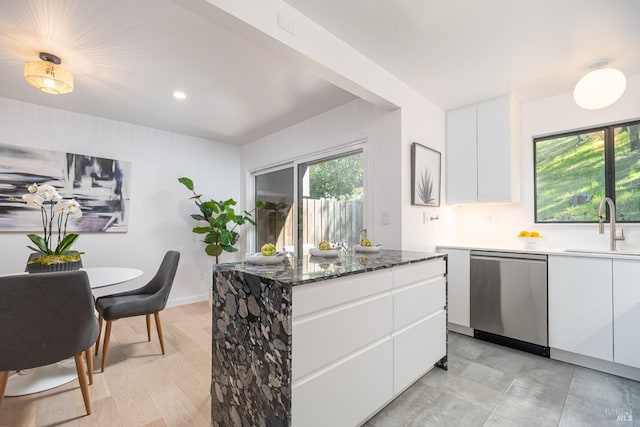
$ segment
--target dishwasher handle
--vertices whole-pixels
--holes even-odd
[[[500,262],[500,261],[507,262],[514,262],[533,263],[546,264],[547,262],[546,260],[542,260],[523,258],[506,258],[491,256],[493,257],[481,256],[473,256],[470,260],[480,260]]]
[[[534,262],[547,263],[547,255],[525,253],[503,252],[481,251],[471,251],[470,255],[471,259],[493,260],[498,261],[519,261]]]

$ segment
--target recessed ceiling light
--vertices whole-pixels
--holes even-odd
[[[173,95],[173,97],[177,99],[182,100],[186,99],[186,94],[182,91],[174,91],[172,95]]]

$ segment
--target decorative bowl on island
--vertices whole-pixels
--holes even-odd
[[[251,264],[264,265],[269,265],[281,263],[285,260],[285,253],[277,253],[273,255],[269,256],[265,256],[260,253],[256,253],[251,255],[247,256],[246,261]]]
[[[380,246],[382,245],[375,245],[369,246],[355,245],[354,248],[356,252],[365,253],[376,253],[380,251]]]
[[[316,248],[310,248],[308,253],[312,256],[321,257],[338,257],[340,253],[340,249],[333,248],[331,249],[323,250]]]

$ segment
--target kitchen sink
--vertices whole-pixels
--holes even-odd
[[[607,249],[565,249],[564,252],[571,253],[593,254],[608,255],[634,256],[640,257],[640,250],[618,250],[614,251]]]

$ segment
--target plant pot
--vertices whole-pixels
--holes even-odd
[[[44,256],[39,253],[32,253],[29,257],[26,267],[26,271],[29,273],[44,273],[49,272],[70,271],[77,270],[82,268],[82,263],[81,259],[74,261],[46,263],[31,263],[29,262]]]

